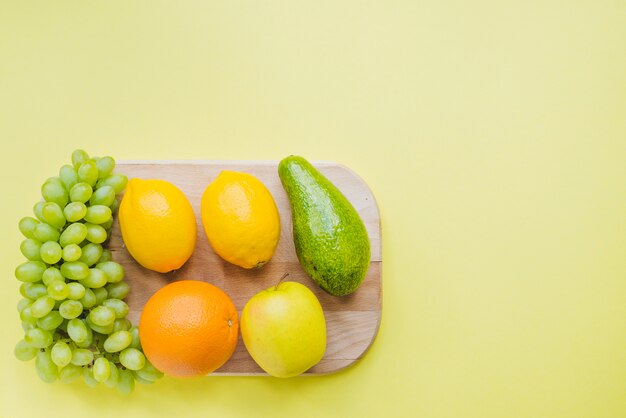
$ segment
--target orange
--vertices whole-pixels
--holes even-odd
[[[167,374],[178,377],[191,377],[209,374],[223,365],[233,354],[237,342],[239,325],[236,308],[227,294],[214,285],[204,282],[192,280],[184,280],[171,283],[160,289],[148,300],[141,314],[139,325],[139,335],[144,353],[150,362],[158,369]]]
[[[171,183],[163,180],[154,179],[148,180],[133,178],[129,182],[120,205],[119,212],[120,227],[124,244],[131,255],[139,264],[148,269],[163,273],[178,269],[191,257],[195,246],[197,229],[195,217],[191,204],[181,190]]]
[[[208,239],[215,252],[226,261],[247,269],[260,268],[270,260],[277,246],[280,236],[280,221],[278,209],[271,194],[262,182],[252,175],[247,173],[224,170],[217,177],[204,191],[201,202],[201,215],[204,228]]]

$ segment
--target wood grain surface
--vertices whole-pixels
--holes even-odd
[[[364,221],[371,242],[371,263],[365,279],[360,288],[350,296],[334,297],[324,292],[303,271],[297,259],[292,238],[292,223],[289,203],[277,173],[277,161],[124,161],[117,164],[116,171],[133,178],[156,178],[170,181],[182,190],[191,202],[196,215],[198,239],[194,253],[181,269],[165,274],[147,270],[134,261],[124,246],[116,218],[109,244],[114,260],[124,266],[131,291],[126,300],[130,308],[129,319],[137,325],[144,303],[160,288],[172,281],[190,279],[209,282],[221,288],[232,298],[239,314],[247,302],[254,294],[275,284],[285,272],[290,274],[287,280],[297,281],[304,284],[315,293],[322,305],[327,323],[327,347],[323,359],[304,374],[313,375],[335,372],[352,364],[364,355],[376,336],[381,318],[382,284],[382,267],[380,217],[375,199],[367,185],[349,168],[330,162],[313,162],[315,166],[341,190],[355,207]],[[264,183],[275,199],[281,218],[281,237],[274,256],[262,269],[250,271],[228,263],[214,253],[203,230],[199,209],[203,190],[224,169],[247,172],[254,175]],[[265,375],[263,371],[248,354],[240,335],[234,354],[227,363],[214,373],[218,375]]]

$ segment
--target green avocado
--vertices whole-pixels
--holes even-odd
[[[290,156],[279,162],[278,173],[291,205],[293,226],[293,238],[298,259],[307,274],[323,289],[330,294],[336,296],[348,295],[358,288],[366,275],[370,261],[370,245],[368,235],[362,220],[356,210],[343,194],[325,177],[304,158],[297,156]]]

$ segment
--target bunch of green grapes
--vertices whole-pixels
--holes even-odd
[[[49,383],[58,380],[68,383],[81,378],[90,386],[94,387],[101,383],[128,394],[134,389],[134,382],[152,383],[163,375],[147,361],[142,351],[136,327],[126,318],[129,308],[123,300],[129,292],[129,285],[123,281],[124,271],[121,265],[113,261],[111,252],[102,247],[109,237],[114,214],[119,204],[117,197],[125,188],[128,179],[122,174],[114,173],[115,162],[112,157],[92,158],[83,150],[75,150],[72,155],[72,165],[62,165],[58,176],[47,179],[41,189],[43,200],[34,205],[34,217],[24,217],[19,222],[19,229],[26,238],[19,247],[27,261],[16,267],[15,276],[21,283],[20,292],[23,297],[17,305],[25,335],[17,344],[14,351],[17,358],[23,361],[35,360],[37,373],[42,380]]]

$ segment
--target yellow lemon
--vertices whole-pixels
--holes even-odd
[[[135,178],[129,181],[119,208],[119,217],[122,236],[125,246],[133,258],[145,268],[163,273],[178,269],[189,259],[193,252],[196,241],[196,224],[195,217],[191,204],[181,190],[169,182],[162,180],[146,180]]]
[[[276,248],[280,234],[280,222],[278,210],[271,194],[261,181],[249,174],[231,171],[222,171],[212,183],[204,191],[201,202],[201,213],[203,225],[208,239],[216,253],[228,262],[247,269],[261,267],[270,260]]]

